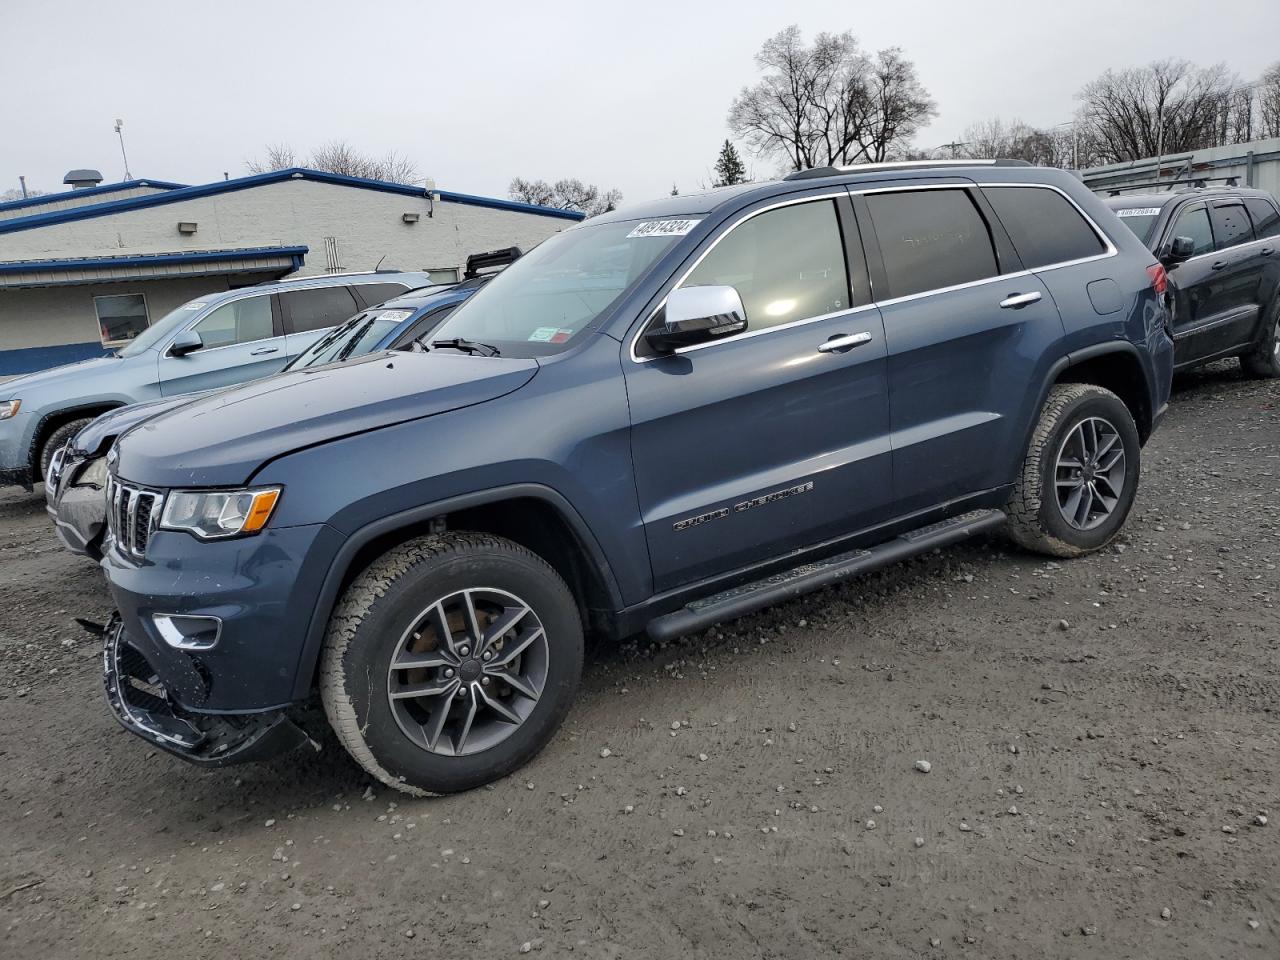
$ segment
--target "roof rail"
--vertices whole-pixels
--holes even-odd
[[[1216,177],[1192,177],[1185,179],[1165,179],[1113,186],[1100,185],[1089,189],[1099,193],[1103,192],[1112,197],[1120,196],[1122,192],[1146,189],[1153,187],[1165,187],[1167,192],[1179,192],[1197,189],[1207,189],[1210,182],[1217,181],[1225,181],[1217,189],[1239,188],[1239,175]]]
[[[913,169],[984,166],[1005,167],[1029,167],[1033,165],[1023,159],[1002,159],[944,160],[920,160],[816,167],[794,172],[783,178],[787,181],[827,177],[867,171],[889,171],[903,169]]]

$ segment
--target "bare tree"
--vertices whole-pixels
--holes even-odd
[[[263,158],[247,161],[246,165],[251,173],[263,173],[300,166],[343,175],[396,183],[412,183],[420,179],[416,164],[408,158],[391,151],[380,158],[362,152],[345,140],[333,140],[312,151],[305,163],[300,163],[292,147],[284,143],[268,145]]]
[[[743,88],[731,106],[728,119],[730,129],[759,155],[784,159],[791,170],[822,165],[880,161],[905,150],[920,127],[937,113],[934,103],[919,80],[914,64],[897,48],[889,48],[871,56],[863,53],[852,33],[820,34],[807,46],[798,27],[793,24],[765,42],[755,58],[764,75],[756,84]]]
[[[21,189],[15,188],[7,189],[0,193],[0,203],[4,203],[43,196],[48,192],[28,187],[25,197]]]
[[[973,125],[965,130],[958,154],[967,159],[1007,158],[1024,160],[1035,165],[1068,168],[1073,165],[1072,135],[1070,131],[1047,130],[1034,127],[1018,119],[1006,123],[998,116]]]
[[[264,157],[246,161],[246,166],[251,174],[260,174],[299,166],[293,148],[284,143],[266,145]]]
[[[616,189],[602,190],[595,184],[586,184],[578,179],[561,179],[552,184],[544,180],[527,180],[517,177],[510,182],[508,192],[511,199],[536,205],[583,212],[590,216],[616,209],[622,199],[622,193]]]
[[[1238,81],[1222,64],[1200,69],[1188,61],[1170,59],[1155,62],[1145,67],[1114,71],[1110,70],[1085,86],[1078,96],[1082,102],[1081,131],[1102,163],[1136,160],[1161,154],[1179,153],[1215,145],[1225,133],[1222,119]]]
[[[1280,137],[1280,60],[1265,71],[1256,86],[1258,105],[1258,122],[1257,133],[1260,138]]]

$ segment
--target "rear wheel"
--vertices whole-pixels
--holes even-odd
[[[1251,352],[1240,357],[1242,368],[1250,376],[1261,378],[1280,378],[1280,297],[1271,310],[1267,326],[1262,339]]]
[[[82,418],[64,424],[53,431],[48,437],[41,448],[39,460],[41,478],[47,476],[50,463],[55,452],[66,444],[84,427],[92,422],[92,418]]]
[[[584,637],[576,604],[564,582],[544,560],[515,543],[485,534],[457,532],[422,538],[394,548],[363,572],[346,592],[331,621],[321,664],[321,693],[326,715],[344,746],[364,769],[387,785],[415,794],[457,792],[500,778],[524,765],[550,740],[569,709],[581,676]]]
[[[1124,524],[1136,494],[1140,470],[1140,441],[1131,413],[1114,393],[1092,384],[1064,384],[1053,387],[1045,403],[1008,507],[1009,531],[1014,541],[1029,549],[1059,557],[1078,556],[1106,546]]]

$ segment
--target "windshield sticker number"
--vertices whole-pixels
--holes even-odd
[[[573,329],[563,328],[541,327],[534,330],[528,337],[529,342],[560,343],[566,342],[573,334]]]
[[[383,320],[397,323],[406,319],[412,314],[413,310],[398,309],[381,311],[379,318]]]
[[[1155,207],[1146,207],[1142,208],[1135,208],[1121,209],[1116,211],[1117,216],[1123,218],[1128,217],[1151,216],[1156,216],[1161,212],[1161,208]]]
[[[182,308],[184,310],[199,310],[206,306],[206,302],[200,301],[186,303]]]
[[[674,219],[672,220],[648,221],[640,223],[627,234],[626,238],[651,237],[666,237],[683,236],[687,234],[699,223],[701,219]]]

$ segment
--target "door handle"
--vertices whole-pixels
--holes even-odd
[[[817,350],[822,353],[843,352],[860,345],[870,342],[873,338],[871,332],[862,332],[857,334],[847,335],[836,334],[818,345]]]
[[[1019,309],[1042,300],[1041,293],[1037,291],[1023,294],[1013,294],[1007,297],[999,303],[999,307],[1007,309]]]
[[[1260,250],[1260,256],[1271,256],[1275,249],[1271,247],[1267,247]]]
[[[1215,271],[1223,269],[1229,265],[1229,260],[1221,260],[1211,263],[1211,269]]]
[[[263,347],[250,351],[250,356],[257,356],[277,353],[280,349],[277,347]]]

